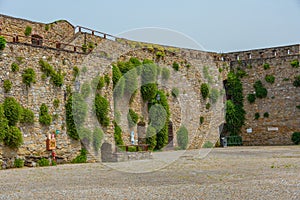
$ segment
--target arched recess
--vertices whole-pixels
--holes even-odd
[[[43,37],[42,37],[39,35],[35,34],[31,36],[31,42],[33,45],[42,46],[43,44]]]

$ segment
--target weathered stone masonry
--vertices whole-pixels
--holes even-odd
[[[128,59],[132,56],[142,59],[148,58],[155,60],[155,54],[146,45],[122,39],[109,40],[91,33],[77,32],[75,27],[66,21],[62,20],[47,24],[33,22],[26,20],[0,15],[0,25],[1,33],[8,42],[0,57],[0,70],[1,87],[4,80],[9,78],[13,84],[12,90],[6,94],[0,86],[0,102],[2,103],[6,96],[12,96],[18,100],[21,105],[32,110],[35,114],[35,123],[31,126],[19,126],[23,134],[24,144],[17,150],[11,150],[0,143],[0,159],[5,160],[19,156],[28,159],[33,158],[48,157],[49,153],[45,147],[46,135],[56,130],[61,131],[57,139],[57,156],[66,162],[78,155],[81,145],[79,141],[72,140],[67,134],[65,120],[65,95],[67,86],[70,85],[74,91],[73,67],[87,68],[87,74],[81,74],[78,81],[82,82],[91,81],[94,76],[107,74],[112,77],[111,65],[119,60]],[[299,88],[295,88],[292,84],[293,77],[299,73],[299,68],[293,68],[289,65],[292,60],[299,59],[299,45],[285,47],[221,54],[193,50],[165,47],[166,57],[156,64],[166,67],[171,71],[171,77],[167,85],[161,82],[159,87],[170,93],[173,86],[179,88],[180,92],[179,99],[174,99],[170,94],[169,101],[174,135],[173,146],[177,146],[175,133],[182,124],[186,125],[189,131],[189,148],[200,148],[208,141],[215,142],[220,134],[219,126],[224,123],[225,101],[221,94],[217,104],[210,109],[205,108],[209,100],[202,99],[200,92],[200,84],[208,81],[202,72],[205,66],[209,67],[209,72],[214,81],[212,86],[220,91],[223,89],[223,83],[229,70],[228,65],[232,68],[240,67],[247,72],[248,76],[242,79],[244,89],[246,117],[246,124],[242,131],[243,140],[245,145],[270,145],[291,144],[290,138],[292,133],[299,130],[299,119],[300,111],[296,107],[300,102]],[[59,88],[50,83],[49,79],[42,80],[42,73],[38,63],[40,59],[44,59],[56,69],[60,69],[66,74],[63,87]],[[264,99],[257,99],[255,104],[249,104],[245,97],[254,91],[253,83],[260,79],[268,90],[268,97]],[[38,121],[39,108],[42,103],[48,104],[50,114],[57,114],[58,118],[47,128],[40,125]],[[22,73],[24,69],[29,67],[33,68],[37,76],[37,81],[28,91],[22,81]],[[27,26],[33,27],[31,35],[37,35],[43,38],[42,46],[32,45],[31,37],[24,37],[24,31]],[[110,102],[110,110],[109,114],[110,122],[114,120],[114,112],[112,84],[105,89],[105,95]],[[104,141],[114,145],[113,126],[111,122],[110,126],[104,129],[105,133]],[[141,117],[144,112],[138,94],[131,106]],[[188,69],[183,66],[176,73],[172,68],[173,61],[180,62],[186,61],[192,66]],[[11,72],[10,66],[19,58],[23,58],[19,72]],[[95,48],[84,53],[80,47],[85,43],[92,43]],[[274,84],[265,83],[264,78],[266,74],[274,75],[276,79]],[[257,111],[262,116],[265,111],[270,114],[269,118],[254,119],[254,115]],[[129,141],[129,132],[124,127],[123,138],[127,145]],[[60,100],[60,105],[58,109],[53,108],[53,102],[56,98]],[[86,121],[87,125],[97,123],[90,116]],[[263,70],[262,64],[269,63],[271,67],[269,70]],[[205,118],[204,124],[199,123],[200,116]],[[252,133],[245,132],[252,127]]]

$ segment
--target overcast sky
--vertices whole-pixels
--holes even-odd
[[[31,20],[48,23],[60,19],[66,19],[74,25],[80,25],[89,27],[97,30],[115,35],[134,29],[138,30],[125,33],[121,35],[133,39],[191,48],[196,48],[195,43],[199,44],[206,50],[218,52],[224,52],[266,47],[287,45],[300,43],[300,0],[189,0],[182,1],[172,0],[108,0],[104,1],[100,0],[10,0],[0,0],[0,13],[7,15],[24,18]],[[159,31],[155,31],[158,29],[140,29],[147,27],[152,27],[163,28]],[[179,32],[187,36],[186,37],[178,36]]]

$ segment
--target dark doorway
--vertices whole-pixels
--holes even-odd
[[[137,125],[138,140],[138,144],[146,144],[146,129],[145,125],[147,125],[143,122],[139,122]]]
[[[173,130],[173,124],[170,120],[168,128],[168,147],[173,147],[174,146],[173,141],[174,137]]]
[[[228,84],[227,86],[228,80],[224,80],[223,83],[225,89],[226,95],[226,100],[231,100],[232,98],[231,94],[228,94]]]
[[[42,46],[43,44],[43,37],[40,36],[35,34],[36,35],[32,35],[31,37],[31,41],[33,45]]]

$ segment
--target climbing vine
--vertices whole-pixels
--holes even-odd
[[[12,83],[9,79],[5,79],[7,80],[4,80],[3,86],[5,94],[6,93],[7,93],[11,90],[12,86]]]
[[[43,103],[40,108],[39,115],[39,122],[43,125],[49,126],[50,125],[52,121],[52,117],[51,116],[48,112],[48,108],[47,105]]]
[[[138,114],[131,109],[130,108],[127,116],[128,124],[130,128],[135,126],[137,123],[139,118]]]
[[[64,81],[64,76],[61,72],[61,70],[55,71],[53,67],[48,63],[45,61],[41,59],[39,62],[40,67],[41,65],[41,70],[48,78],[50,75],[52,83],[53,83],[55,86],[60,87],[63,85]]]
[[[101,125],[107,127],[109,124],[109,120],[108,116],[109,110],[109,103],[107,99],[99,94],[96,94],[95,101],[95,109],[96,115],[98,120]]]
[[[36,81],[36,76],[35,72],[32,68],[29,68],[25,69],[23,74],[22,75],[22,79],[24,84],[28,87],[30,87],[32,83],[35,83]]]
[[[238,135],[241,131],[241,129],[245,122],[245,115],[246,113],[243,107],[244,107],[243,102],[244,98],[243,97],[243,89],[241,81],[232,71],[228,75],[228,79],[226,87],[227,89],[227,94],[232,98],[226,102],[226,117],[225,115],[226,125],[225,130],[231,135]]]

